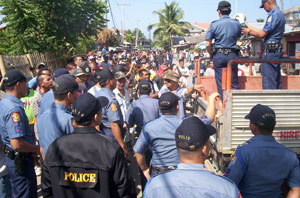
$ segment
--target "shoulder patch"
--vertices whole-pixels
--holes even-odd
[[[117,104],[116,103],[112,103],[111,106],[111,110],[114,112],[118,111],[117,110]]]
[[[19,112],[13,112],[12,115],[12,120],[14,124],[21,122],[20,121],[20,116]]]
[[[267,22],[271,22],[272,20],[272,15],[268,17]]]

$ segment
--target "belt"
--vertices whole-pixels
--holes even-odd
[[[216,51],[217,53],[221,53],[227,55],[231,53],[236,53],[237,54],[238,53],[238,49],[228,48],[217,48]]]
[[[272,53],[281,52],[283,47],[281,43],[268,43],[264,45],[264,51],[266,51]]]
[[[157,174],[159,174],[163,173],[167,171],[174,170],[178,167],[176,166],[169,166],[164,168],[160,168],[152,166],[151,167],[151,172],[153,172]]]

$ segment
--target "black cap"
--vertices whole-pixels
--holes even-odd
[[[53,78],[55,79],[62,75],[67,74],[69,74],[68,69],[64,68],[60,68],[56,69],[53,73]]]
[[[218,10],[222,10],[231,9],[231,4],[227,1],[222,1],[220,2],[219,2],[217,11]]]
[[[92,120],[93,116],[99,112],[102,108],[108,104],[108,99],[105,97],[101,97],[97,98],[92,95],[93,94],[88,93],[84,93],[77,98],[73,104],[72,110],[72,114],[75,121],[78,122],[84,122]]]
[[[82,69],[82,70],[84,74],[89,75],[91,74],[91,70],[89,66],[86,64],[83,65],[79,67]]]
[[[46,64],[42,62],[40,62],[36,64],[35,68],[40,69],[42,67],[46,67]]]
[[[262,128],[265,129],[273,129],[276,124],[276,116],[274,110],[267,106],[259,104],[256,104],[251,110],[249,114],[245,116],[245,119],[250,119],[250,122],[257,125]]]
[[[75,80],[74,76],[73,76],[69,74],[59,76],[54,82],[53,85],[53,92],[56,94],[64,94],[70,92],[74,90],[78,90],[79,87]]]
[[[151,90],[151,86],[149,81],[147,80],[141,80],[138,85],[138,89],[141,90],[148,90],[146,91]]]
[[[269,0],[262,0],[262,2],[260,8],[264,8],[264,3],[265,3]]]
[[[184,119],[180,126],[177,129],[175,133],[176,146],[181,149],[189,151],[194,151],[204,145],[208,140],[210,136],[216,133],[216,129],[213,127],[209,125],[205,125],[199,118],[195,116],[191,116],[191,117]]]
[[[179,97],[174,94],[170,92],[169,92],[162,94],[160,98],[159,99],[159,106],[160,110],[170,110],[176,107],[178,104]]]
[[[21,82],[26,81],[26,78],[19,70],[15,69],[13,70],[11,70],[6,73],[3,79],[4,86],[12,86],[16,84],[17,82]]]
[[[114,76],[113,74],[110,70],[104,69],[100,71],[99,74],[100,79],[99,81],[100,83],[105,82],[108,80],[112,79]]]

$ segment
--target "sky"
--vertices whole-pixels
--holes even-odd
[[[157,15],[153,14],[153,10],[159,10],[165,7],[165,3],[170,4],[173,0],[109,0],[111,7],[113,16],[115,20],[116,27],[121,30],[121,22],[123,18],[123,10],[125,11],[124,24],[124,29],[130,29],[132,30],[137,27],[143,32],[146,37],[149,37],[150,35],[147,29],[148,24],[157,23],[159,19]],[[210,23],[210,22],[218,19],[218,15],[216,10],[218,4],[220,0],[175,0],[175,1],[179,3],[179,7],[184,11],[184,16],[183,20],[192,23]],[[266,19],[267,14],[264,10],[259,8],[261,4],[261,0],[228,0],[232,6],[232,10],[231,17],[233,17],[237,10],[238,13],[243,13],[247,18],[247,22],[256,22],[256,19],[261,18]],[[285,10],[292,7],[296,5],[300,5],[300,0],[284,0],[284,8]],[[110,11],[107,15],[108,20],[111,20],[108,23],[108,28],[113,28],[114,26],[112,19]],[[128,6],[120,6],[123,4],[130,5]],[[276,1],[280,6],[280,0]],[[0,21],[2,17],[0,14]]]
[[[124,25],[125,29],[133,29],[137,27],[142,30],[142,31],[147,38],[150,34],[147,30],[147,26],[153,23],[157,23],[159,19],[157,15],[153,14],[153,10],[159,10],[165,7],[164,1],[169,4],[173,1],[171,0],[110,0],[113,15],[117,28],[121,30],[121,23],[123,16],[123,8],[125,11],[125,20]],[[184,11],[184,19],[182,20],[192,23],[210,23],[210,22],[218,19],[217,6],[220,0],[174,0],[179,3],[179,7]],[[230,16],[233,17],[236,13],[236,9],[238,13],[243,13],[246,17],[248,22],[256,22],[256,19],[261,18],[266,19],[267,14],[264,10],[259,8],[261,4],[261,0],[228,0],[232,6],[232,12]],[[284,8],[285,10],[292,7],[296,5],[300,5],[300,0],[284,0]],[[110,12],[107,17],[110,21],[107,26],[110,28],[114,27],[111,17],[112,19]],[[117,4],[126,4],[130,6],[123,7]],[[276,1],[280,6],[280,0]]]

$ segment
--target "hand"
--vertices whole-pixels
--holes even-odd
[[[129,125],[125,122],[124,122],[123,127],[127,132],[129,129]]]
[[[217,92],[212,93],[209,97],[209,101],[218,100],[216,99],[220,98],[220,94]]]
[[[125,145],[121,146],[121,147],[123,150],[125,158],[129,157],[128,156],[128,151]]]
[[[249,33],[250,29],[246,27],[245,27],[243,28],[242,29],[242,33],[246,35]]]
[[[147,180],[151,179],[150,178],[149,168],[145,170],[144,169],[143,173]]]
[[[203,87],[204,89],[204,86],[200,84],[196,85],[195,86],[194,84],[193,89],[197,91],[201,91],[202,89]]]

